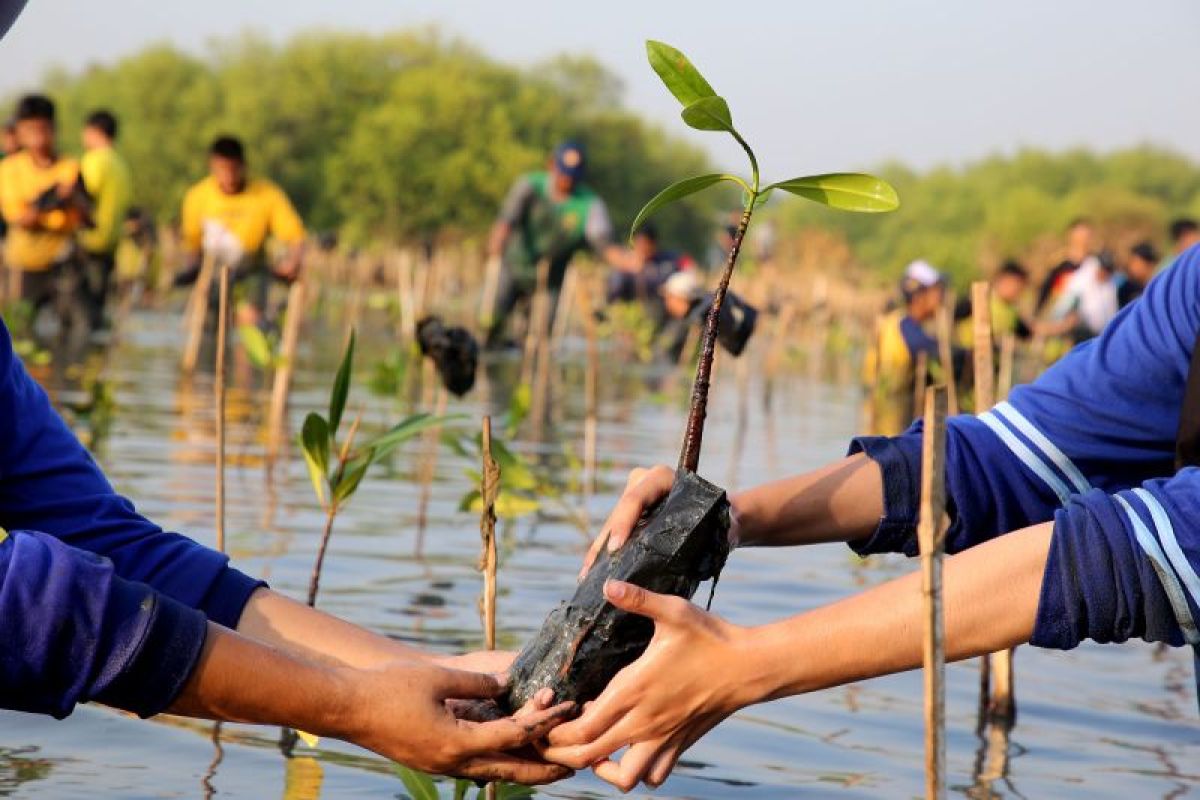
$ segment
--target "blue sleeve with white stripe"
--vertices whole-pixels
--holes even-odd
[[[952,521],[946,545],[952,553],[1003,533],[1048,520],[1074,497],[1097,487],[1115,493],[1173,473],[1174,444],[1192,350],[1200,327],[1200,249],[1199,245],[1184,253],[1172,267],[1153,280],[1140,300],[1126,307],[1098,337],[1078,346],[1031,384],[1014,388],[1009,401],[982,415],[952,417],[947,426],[947,509]],[[920,479],[921,422],[917,422],[907,433],[895,438],[862,437],[853,441],[850,452],[864,451],[882,467],[885,490],[885,515],[874,535],[852,545],[859,552],[901,551],[913,555]]]
[[[1057,515],[1031,644],[1044,647],[1070,649],[1086,638],[1103,643],[1139,638],[1176,645],[1200,643],[1196,625],[1200,608],[1200,524],[1200,469],[1188,468],[1172,478],[1152,480],[1141,487],[1110,495],[1098,490],[1074,497]]]

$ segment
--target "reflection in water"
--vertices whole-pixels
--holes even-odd
[[[296,756],[285,759],[285,773],[282,800],[317,800],[321,796],[324,774],[321,764],[314,758],[307,756]]]
[[[214,783],[218,767],[224,759],[224,749],[221,742],[221,736],[222,722],[215,722],[212,727],[211,740],[214,752],[211,760],[201,780],[202,790],[202,796],[205,800],[209,800],[218,793]]]
[[[972,775],[973,785],[965,789],[965,794],[974,800],[993,800],[1004,796],[995,787],[996,782],[1000,781],[1012,796],[1021,797],[1025,796],[1017,789],[1010,777],[1010,757],[1024,755],[1024,749],[1011,743],[1011,724],[981,724],[976,733],[979,743],[975,757]]]
[[[0,796],[9,796],[13,794],[25,784],[44,779],[48,776],[54,765],[54,761],[33,756],[39,751],[37,747],[22,747],[18,748],[0,747]]]

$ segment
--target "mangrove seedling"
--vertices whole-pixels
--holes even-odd
[[[314,607],[318,592],[321,573],[335,518],[340,510],[356,491],[369,468],[380,461],[399,445],[427,429],[443,423],[450,418],[421,413],[409,416],[365,444],[355,447],[354,442],[361,419],[361,412],[352,422],[345,437],[339,441],[338,433],[348,399],[356,337],[352,330],[332,387],[327,417],[312,411],[306,416],[301,430],[300,441],[312,486],[326,516],[324,527],[308,588],[307,604]]]
[[[729,106],[679,49],[651,40],[646,46],[650,65],[682,106],[681,117],[692,129],[728,133],[749,157],[750,179],[718,172],[687,178],[665,188],[642,208],[632,226],[633,231],[662,207],[720,183],[733,183],[742,189],[744,208],[706,318],[676,480],[667,498],[640,522],[632,538],[614,554],[603,550],[571,599],[552,612],[535,639],[526,646],[513,666],[509,704],[519,708],[543,686],[552,686],[557,700],[589,701],[600,693],[614,674],[641,654],[653,636],[653,624],[645,618],[619,611],[604,600],[602,587],[609,578],[628,581],[657,592],[690,598],[703,580],[717,580],[728,553],[729,505],[723,490],[697,475],[720,315],[740,250],[754,212],[779,190],[838,209],[861,212],[891,211],[899,206],[895,189],[877,177],[855,173],[828,173],[763,184],[756,155],[734,125]]]

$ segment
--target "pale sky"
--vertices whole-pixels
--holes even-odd
[[[251,29],[282,40],[295,31],[319,28],[370,31],[433,23],[504,60],[526,64],[559,52],[592,53],[624,79],[628,106],[683,133],[677,106],[644,62],[643,39],[660,38],[684,50],[729,101],[737,126],[759,151],[766,178],[866,166],[894,157],[919,167],[965,161],[1027,145],[1058,149],[1081,145],[1103,150],[1149,142],[1170,146],[1200,161],[1200,98],[1195,55],[1200,34],[1200,3],[1193,0],[1055,0],[994,2],[849,0],[707,3],[696,0],[608,0],[588,3],[559,0],[336,0],[30,0],[29,7],[0,45],[0,95],[31,86],[52,63],[73,68],[114,59],[150,42],[166,40],[201,53],[209,40]],[[740,167],[740,152],[724,136],[688,132],[727,165]]]

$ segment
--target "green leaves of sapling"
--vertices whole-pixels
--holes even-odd
[[[671,46],[659,41],[647,40],[646,45],[647,56],[651,66],[669,90],[685,108],[704,98],[715,97],[716,93],[707,81],[682,52]]]
[[[703,190],[722,181],[729,181],[744,184],[741,180],[733,176],[722,174],[706,174],[685,179],[672,184],[664,189],[647,203],[638,213],[631,227],[631,235],[641,226],[643,222],[659,209],[682,198]]]
[[[760,187],[758,163],[753,150],[735,128],[728,102],[717,93],[686,56],[676,48],[661,42],[650,40],[645,44],[649,63],[671,93],[684,107],[680,115],[686,124],[697,130],[728,132],[746,152],[753,174],[749,182],[731,175],[704,175],[682,180],[667,187],[644,206],[635,219],[631,231],[635,231],[652,214],[661,208],[724,180],[734,181],[743,187],[743,208],[751,212],[764,204],[773,190],[778,189],[839,210],[869,213],[891,211],[899,206],[898,196],[891,186],[877,177],[859,173],[834,173],[796,178]]]
[[[864,213],[875,213],[895,210],[899,205],[899,198],[894,188],[886,182],[872,175],[859,173],[832,173],[791,179],[770,185],[763,192],[777,188],[836,209]]]
[[[336,375],[331,393],[329,408],[329,428],[331,437],[336,435],[344,410],[348,395],[353,358],[356,340],[356,332],[352,327],[349,339]]]
[[[305,418],[301,432],[301,445],[310,479],[320,504],[325,505],[325,486],[328,480],[328,469],[331,441],[331,436],[327,422],[321,415],[311,411]]]

